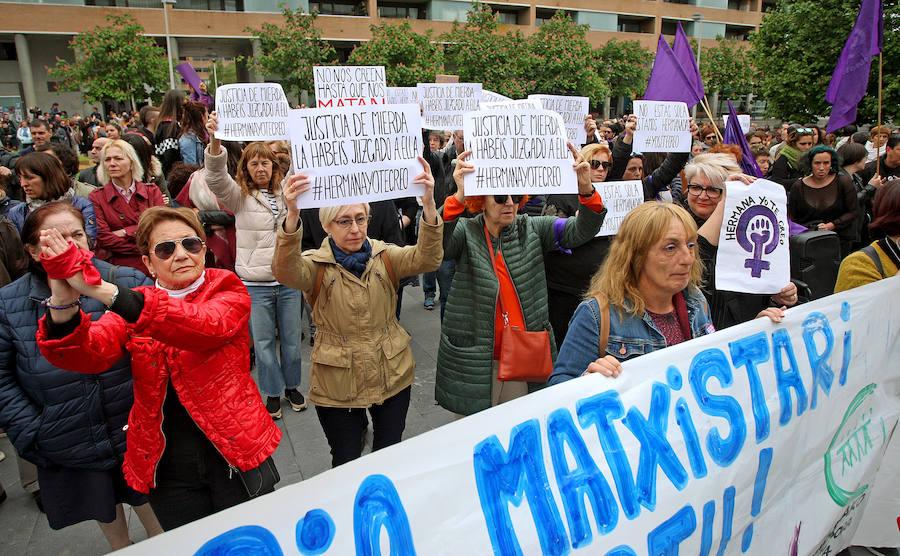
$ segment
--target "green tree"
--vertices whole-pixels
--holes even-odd
[[[467,21],[463,24],[455,22],[451,31],[441,36],[441,40],[448,43],[445,47],[445,59],[448,66],[455,69],[462,82],[481,82],[484,88],[512,98],[523,98],[530,92],[534,92],[535,81],[531,75],[534,57],[528,46],[528,41],[519,30],[511,31],[504,34],[499,33],[498,17],[487,4],[476,3],[467,13]]]
[[[639,41],[633,40],[618,41],[615,37],[596,51],[597,71],[604,76],[609,86],[611,96],[633,97],[641,94],[645,91],[653,60],[653,54],[642,46]]]
[[[407,19],[398,24],[383,21],[380,25],[371,25],[372,39],[355,47],[348,60],[349,65],[380,65],[386,68],[386,80],[388,86],[414,86],[420,82],[433,82],[437,73],[441,70],[443,63],[443,55],[441,47],[433,42],[431,29],[424,34],[419,34],[413,30]]]
[[[831,107],[824,97],[835,66],[858,13],[861,0],[779,0],[775,8],[764,16],[759,32],[752,36],[753,58],[760,71],[760,88],[768,103],[768,110],[773,117],[797,120],[803,120],[830,113]],[[883,103],[885,119],[900,116],[900,82],[895,78],[900,72],[900,33],[895,32],[900,26],[900,2],[896,0],[884,0],[884,96]],[[873,59],[866,96],[859,106],[859,120],[873,122],[877,117],[878,57]]]
[[[123,102],[135,97],[144,98],[155,91],[165,91],[168,81],[166,51],[158,46],[152,38],[143,34],[145,29],[130,15],[106,15],[107,24],[76,35],[68,44],[74,55],[74,62],[57,58],[56,67],[48,68],[50,76],[60,82],[59,89],[66,91],[83,91],[84,99],[92,103],[98,103],[107,98]]]
[[[739,96],[753,92],[755,71],[749,48],[743,46],[738,41],[721,39],[716,46],[703,48],[700,68],[705,87],[709,91],[716,91],[733,99]]]
[[[265,75],[273,75],[277,76],[286,92],[292,91],[299,97],[302,90],[312,90],[314,85],[313,66],[332,64],[337,57],[337,53],[331,44],[321,38],[321,30],[314,25],[319,12],[314,11],[310,14],[304,14],[301,7],[294,11],[288,7],[283,7],[282,14],[284,18],[283,27],[267,22],[262,24],[260,29],[246,28],[260,42],[261,54],[249,57],[249,66]]]
[[[534,56],[532,72],[535,82],[534,93],[586,96],[595,104],[608,95],[609,89],[603,75],[596,71],[595,52],[585,36],[589,26],[575,24],[569,15],[562,10],[558,10],[551,19],[542,23],[528,41],[530,49]]]

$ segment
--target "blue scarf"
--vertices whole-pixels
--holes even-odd
[[[372,250],[370,242],[366,239],[358,252],[348,254],[342,251],[336,244],[333,239],[329,237],[329,242],[333,252],[336,262],[352,273],[359,279],[366,268],[366,265],[371,255]]]

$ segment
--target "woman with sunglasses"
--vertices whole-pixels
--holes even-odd
[[[458,191],[444,202],[443,215],[446,229],[444,237],[444,258],[456,261],[456,271],[446,307],[438,351],[435,397],[440,405],[456,414],[469,415],[527,394],[529,389],[542,386],[520,381],[499,381],[497,377],[501,350],[501,331],[506,323],[534,332],[549,331],[551,358],[556,357],[556,344],[548,308],[547,285],[543,262],[546,252],[577,247],[592,239],[599,231],[606,213],[601,199],[591,183],[591,165],[570,143],[578,181],[579,203],[576,216],[561,221],[555,216],[534,217],[516,214],[527,200],[527,196],[496,195],[466,197],[463,177],[475,170],[467,158],[472,152],[467,150],[458,157],[454,177]],[[458,218],[466,208],[477,216],[471,218]]]
[[[279,228],[272,268],[276,278],[286,286],[307,292],[316,325],[316,340],[312,351],[309,395],[331,450],[333,467],[360,457],[369,414],[373,424],[373,451],[400,442],[405,426],[415,368],[409,335],[400,325],[395,312],[398,281],[405,277],[436,270],[442,261],[441,241],[443,224],[438,215],[433,194],[435,181],[425,158],[418,158],[425,170],[412,181],[425,187],[425,195],[421,197],[423,212],[417,245],[401,247],[367,237],[371,215],[369,203],[322,207],[318,212],[322,227],[328,234],[318,249],[301,252],[304,229],[297,200],[309,187],[310,180],[303,174],[293,175],[285,185],[287,215]]]
[[[687,196],[688,208],[699,230],[698,241],[698,255],[704,267],[703,291],[710,306],[712,321],[718,330],[762,316],[769,316],[775,320],[781,317],[780,307],[795,305],[798,301],[797,287],[792,283],[786,284],[779,293],[773,296],[724,291],[715,288],[715,271],[719,238],[724,215],[725,181],[738,180],[749,183],[756,178],[743,175],[733,154],[717,153],[707,153],[696,157],[685,168],[684,173],[687,184]]]
[[[804,176],[801,159],[804,154],[812,148],[815,143],[816,129],[792,125],[787,130],[784,145],[778,152],[777,158],[772,165],[769,178],[785,187],[786,191],[790,194],[790,189],[794,182]]]
[[[227,154],[214,134],[218,129],[217,117],[214,111],[208,118],[206,126],[210,139],[205,156],[206,184],[222,204],[235,217],[236,243],[235,271],[247,288],[251,297],[250,323],[260,390],[266,398],[266,406],[273,420],[282,417],[281,396],[287,397],[293,412],[307,409],[306,399],[301,392],[302,293],[283,285],[274,277],[271,266],[275,249],[277,224],[287,211],[281,188],[283,176],[278,158],[264,141],[251,143],[243,150],[235,180],[227,172]]]
[[[135,236],[144,263],[155,279],[155,285],[130,289],[101,279],[82,246],[69,242],[55,230],[43,230],[40,235],[41,259],[50,279],[49,312],[39,323],[38,342],[42,354],[55,366],[83,373],[95,373],[130,354],[135,402],[127,422],[128,440],[123,469],[129,487],[146,494],[164,530],[175,528],[273,490],[278,478],[271,456],[281,440],[281,432],[268,415],[250,373],[248,326],[251,302],[245,287],[231,271],[205,267],[206,249],[202,225],[190,208],[151,207],[142,214]],[[110,310],[93,322],[79,308],[80,295],[98,301]]]
[[[36,337],[40,318],[53,306],[67,305],[77,298],[77,293],[63,299],[52,295],[53,279],[49,278],[41,254],[40,237],[49,230],[88,253],[89,246],[83,214],[71,204],[57,200],[34,209],[25,221],[21,234],[28,256],[28,273],[0,290],[0,425],[9,435],[19,457],[36,466],[41,503],[51,528],[57,530],[86,520],[96,520],[113,551],[131,544],[123,503],[131,505],[150,536],[161,532],[160,526],[144,495],[126,485],[122,465],[126,449],[127,418],[133,402],[130,358],[124,352],[104,361],[94,360],[87,362],[91,375],[81,375],[67,371],[55,361],[41,355]],[[98,277],[115,282],[124,288],[150,284],[146,276],[131,268],[117,267],[95,258],[92,266]],[[106,312],[107,307],[93,299],[81,299],[85,322],[98,319]]]

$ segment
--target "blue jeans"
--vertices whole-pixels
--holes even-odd
[[[434,297],[438,286],[440,289],[440,293],[439,297],[441,312],[441,320],[443,320],[445,306],[448,298],[453,276],[455,272],[455,261],[451,260],[444,260],[437,270],[433,272],[423,274],[423,280],[422,284],[424,295]]]
[[[299,387],[301,382],[301,339],[302,295],[300,291],[280,285],[278,286],[246,286],[251,298],[250,326],[254,344],[258,377],[261,393],[266,396],[277,397],[282,395],[285,389],[294,389]],[[280,341],[281,360],[280,365],[277,354],[276,327]]]

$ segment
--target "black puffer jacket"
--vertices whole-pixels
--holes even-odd
[[[127,353],[107,371],[94,375],[71,372],[54,367],[40,354],[36,340],[37,323],[46,310],[40,303],[51,295],[46,281],[31,273],[0,289],[0,426],[6,431],[20,456],[42,467],[58,466],[93,469],[109,469],[120,463],[125,453],[126,435],[124,429],[133,401],[133,390],[129,357]],[[123,289],[152,284],[146,276],[129,267],[117,267],[115,280]],[[106,307],[92,298],[82,297],[83,310],[95,321],[106,311]],[[112,265],[94,258],[94,263],[103,278],[108,280]]]

